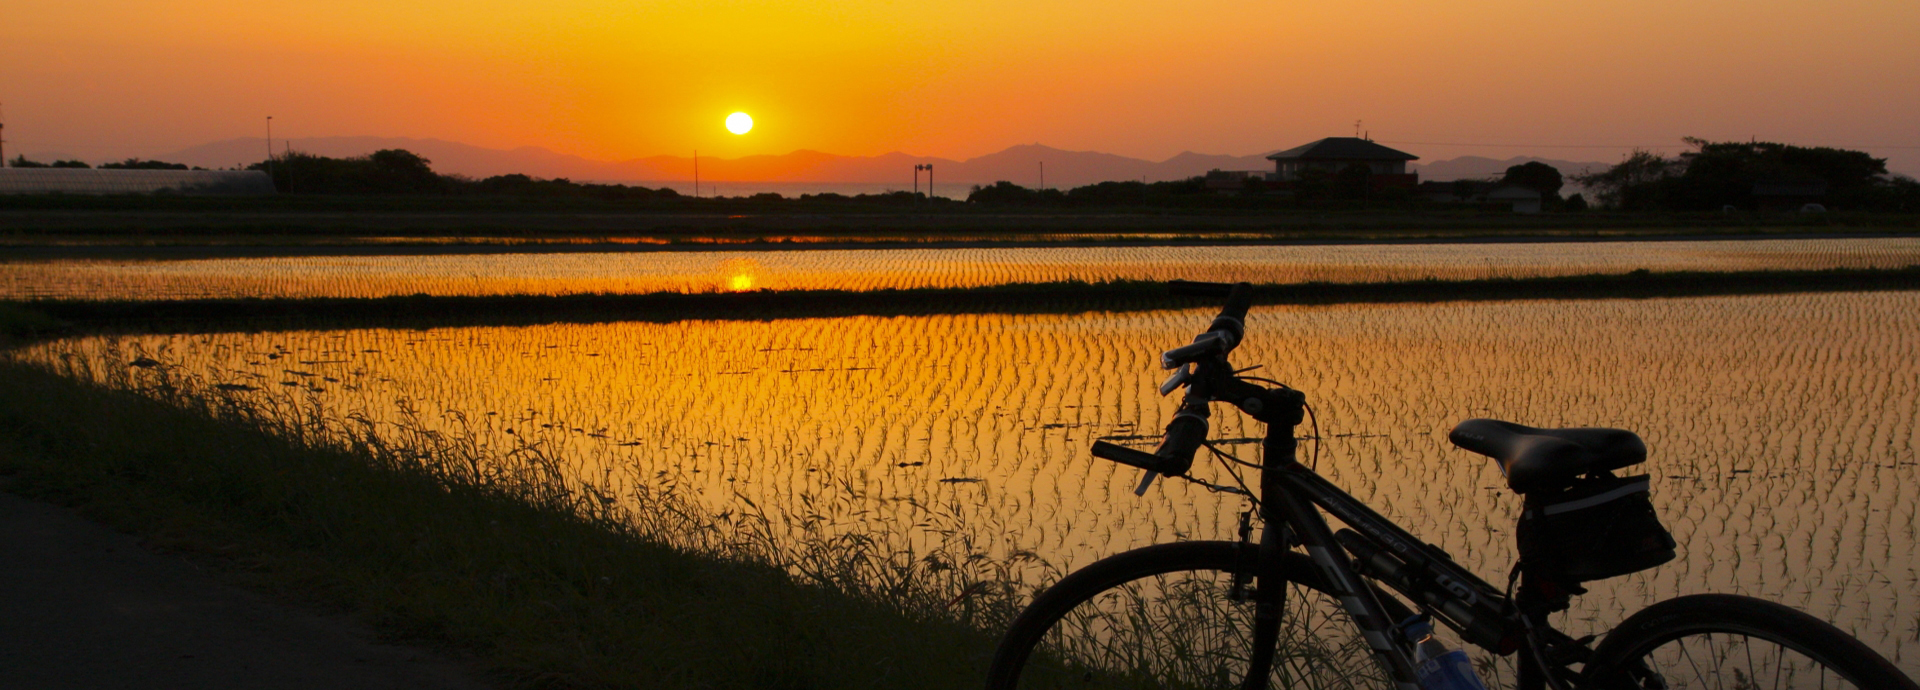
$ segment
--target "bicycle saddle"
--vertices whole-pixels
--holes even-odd
[[[1583,474],[1627,467],[1644,462],[1647,455],[1646,444],[1635,434],[1625,430],[1598,428],[1540,429],[1492,419],[1472,419],[1460,423],[1449,433],[1449,440],[1460,448],[1492,458],[1502,470],[1514,492],[1524,494],[1530,491],[1563,487]]]

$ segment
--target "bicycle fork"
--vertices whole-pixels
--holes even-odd
[[[1380,667],[1387,671],[1398,690],[1420,690],[1413,665],[1405,651],[1395,641],[1395,624],[1373,592],[1360,578],[1328,525],[1309,500],[1287,489],[1283,475],[1286,468],[1298,466],[1294,424],[1269,424],[1264,442],[1262,482],[1262,516],[1267,525],[1261,541],[1261,580],[1257,592],[1251,671],[1243,686],[1244,690],[1263,690],[1266,686],[1284,613],[1285,577],[1266,569],[1278,567],[1280,553],[1290,550],[1294,538],[1304,545],[1332,594],[1336,595],[1365,640]]]

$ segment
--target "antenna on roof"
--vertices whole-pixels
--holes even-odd
[[[0,168],[6,167],[6,161],[4,155],[4,113],[3,108],[0,108]]]
[[[1362,120],[1355,120],[1355,134],[1356,138],[1361,137],[1362,135]]]

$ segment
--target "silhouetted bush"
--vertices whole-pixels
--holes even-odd
[[[106,163],[98,167],[102,169],[129,169],[152,170],[187,170],[191,169],[189,165],[153,160],[144,160],[136,158],[129,158],[123,161]]]
[[[1594,191],[1603,204],[1625,210],[1717,210],[1724,207],[1792,209],[1806,203],[1820,203],[1832,207],[1873,210],[1900,210],[1914,208],[1907,185],[1887,171],[1884,160],[1863,152],[1825,147],[1805,147],[1769,142],[1711,142],[1695,137],[1686,139],[1696,149],[1671,159],[1649,152],[1637,151],[1626,160],[1604,171],[1573,178]]]

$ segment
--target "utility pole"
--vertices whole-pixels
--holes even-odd
[[[1040,161],[1038,164],[1039,168],[1039,191],[1044,191],[1046,187],[1044,180],[1044,162]]]
[[[0,168],[8,167],[4,154],[4,114],[3,109],[0,109]]]
[[[929,163],[924,165],[927,172],[927,194],[928,202],[932,204],[933,196],[933,165]]]
[[[698,199],[700,195],[699,172],[699,158],[697,148],[694,151],[694,196]]]
[[[917,197],[919,193],[919,174],[923,167],[921,164],[915,164],[913,167],[914,182],[913,193]]]
[[[266,133],[267,155],[266,166],[270,179],[274,179],[274,156],[272,144],[271,127],[272,116],[266,116]]]

